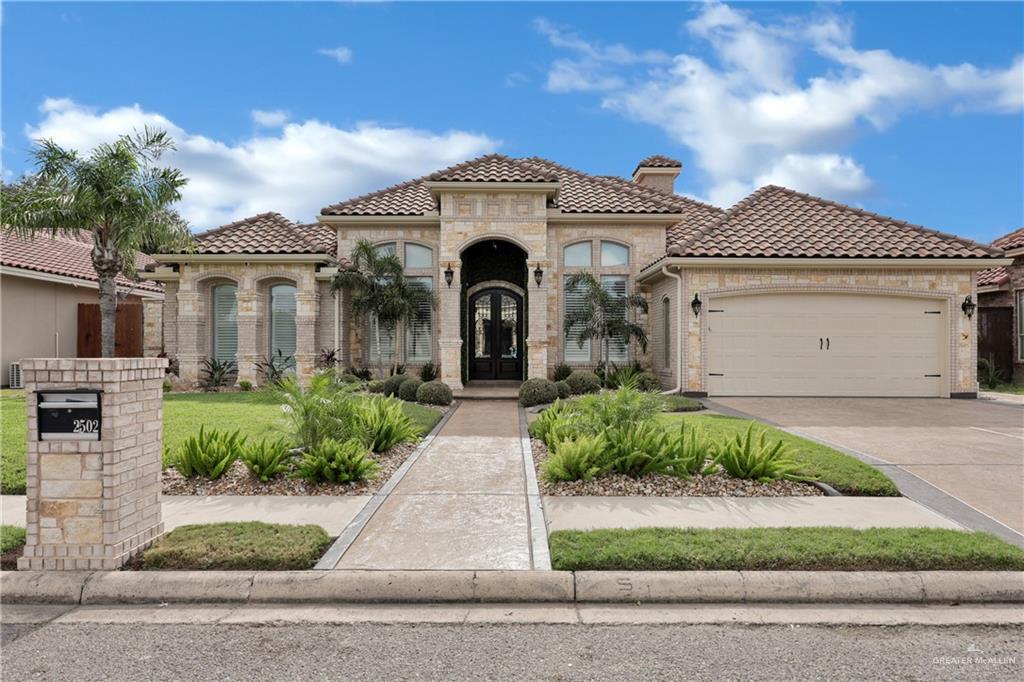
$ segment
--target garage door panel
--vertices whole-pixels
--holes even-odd
[[[708,329],[708,391],[713,395],[896,396],[937,396],[947,394],[945,316],[942,301],[902,297],[825,294],[766,294],[715,299],[709,306]]]

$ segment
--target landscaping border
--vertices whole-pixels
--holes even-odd
[[[430,445],[437,435],[461,404],[461,401],[456,401],[418,445],[383,486],[368,499],[363,507],[353,518],[316,564],[313,570],[333,570],[344,554],[349,549],[387,497],[401,481],[421,455]]]
[[[332,604],[355,603],[655,603],[892,604],[1024,604],[1024,573],[1013,571],[921,571],[901,572],[773,571],[675,571],[653,572],[585,571],[422,571],[313,570],[288,572],[256,571],[38,572],[0,572],[0,587],[6,603],[92,605],[189,603],[297,603]]]
[[[531,440],[528,429],[528,420],[525,408],[518,406],[520,442],[525,478],[531,557],[531,566],[536,570],[551,570],[551,559],[548,538],[548,531],[543,506],[543,502],[536,475],[536,470],[532,453]]]

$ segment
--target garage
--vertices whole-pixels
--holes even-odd
[[[707,303],[707,389],[710,396],[823,396],[944,397],[950,394],[948,371],[948,338],[950,326],[947,299],[855,294],[803,292],[719,296]]]

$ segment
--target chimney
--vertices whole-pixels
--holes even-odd
[[[674,182],[682,169],[682,164],[677,160],[661,155],[652,155],[642,160],[637,166],[633,173],[632,182],[670,194],[674,194]]]

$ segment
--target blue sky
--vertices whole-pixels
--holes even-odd
[[[308,221],[327,204],[487,152],[544,156],[592,173],[629,175],[638,160],[651,153],[671,154],[685,163],[676,191],[726,207],[760,184],[774,182],[985,242],[1024,224],[1024,66],[1024,5],[1019,3],[639,4],[38,3],[6,2],[2,20],[2,107],[4,176],[7,181],[26,171],[31,137],[45,136],[81,149],[148,123],[168,127],[180,144],[173,160],[191,179],[181,209],[198,230],[269,209]]]

